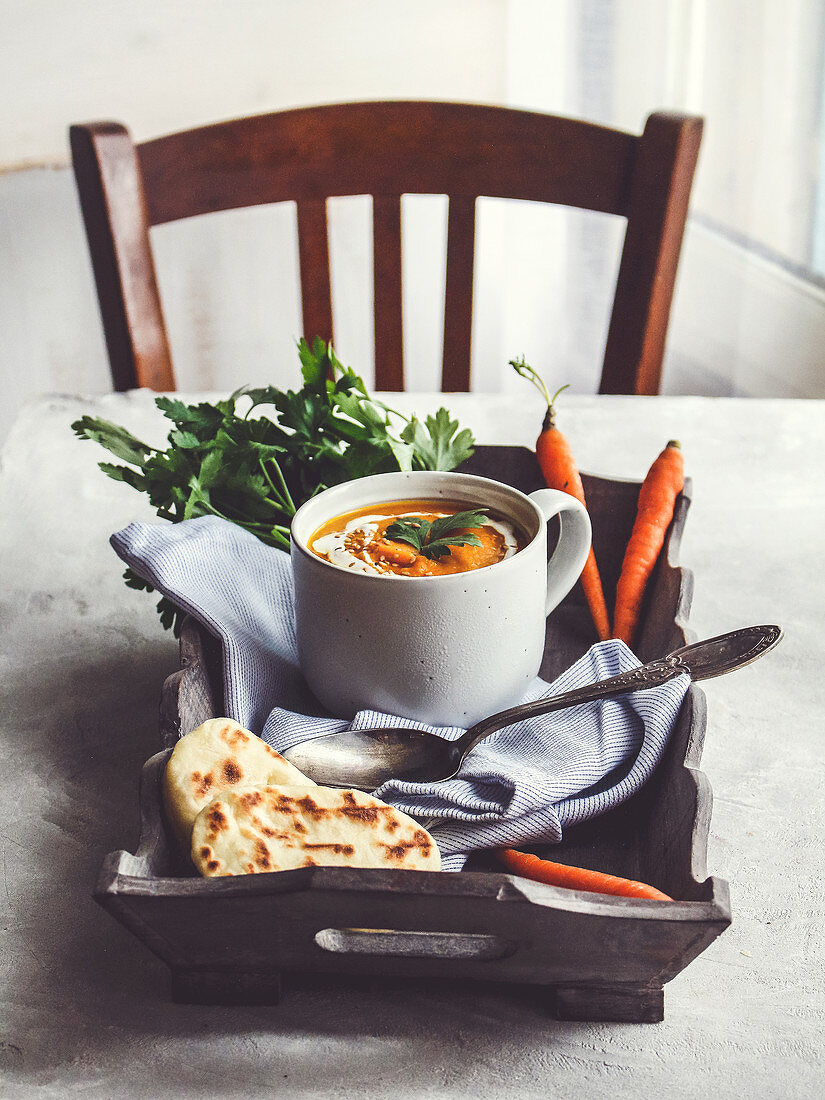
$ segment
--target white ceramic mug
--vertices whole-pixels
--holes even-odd
[[[349,718],[361,709],[373,709],[437,725],[465,727],[517,701],[538,672],[543,657],[546,617],[572,588],[582,570],[590,549],[591,527],[586,510],[571,494],[544,488],[527,496],[507,485],[481,477],[459,473],[415,471],[374,475],[330,488],[307,501],[296,513],[291,527],[297,642],[302,673],[319,701],[334,714]],[[416,578],[349,571],[320,558],[308,548],[308,541],[323,523],[342,514],[381,502],[439,499],[472,507],[484,506],[511,519],[528,541],[516,554],[493,565],[461,573]],[[547,562],[546,523],[558,514],[561,526],[557,547]]]

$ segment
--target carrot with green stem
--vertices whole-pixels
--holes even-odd
[[[556,424],[555,402],[559,395],[568,386],[562,386],[552,397],[541,376],[522,359],[509,362],[520,376],[531,382],[543,396],[547,404],[547,408],[541,430],[536,443],[536,456],[548,487],[568,492],[586,506],[584,491],[581,478],[568,441]],[[599,638],[604,641],[611,636],[609,618],[601,580],[592,545],[581,576],[581,582],[593,622]]]
[[[676,500],[684,485],[684,461],[679,442],[671,439],[652,464],[640,489],[635,520],[625,553],[617,586],[613,634],[632,647],[638,627],[642,603],[646,587],[663,545],[673,514]]]
[[[573,867],[542,859],[535,855],[506,848],[496,850],[493,855],[508,871],[525,878],[573,890],[663,901],[674,900],[666,894],[644,883],[582,868]]]

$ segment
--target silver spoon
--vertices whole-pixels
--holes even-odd
[[[704,641],[693,643],[626,673],[558,695],[506,709],[478,722],[454,742],[430,733],[398,727],[357,730],[322,736],[293,746],[281,754],[314,781],[322,785],[372,791],[391,778],[425,782],[448,780],[457,774],[466,756],[478,743],[509,724],[595,700],[655,687],[685,673],[694,681],[719,676],[748,664],[774,647],[782,637],[781,628],[771,625],[747,627]]]

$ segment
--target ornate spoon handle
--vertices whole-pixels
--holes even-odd
[[[668,655],[632,670],[555,696],[519,705],[491,716],[478,723],[453,743],[453,758],[459,764],[478,743],[509,724],[551,713],[595,700],[610,698],[626,693],[660,686],[682,674],[690,674],[690,668],[676,655]]]

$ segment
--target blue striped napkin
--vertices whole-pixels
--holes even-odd
[[[507,727],[475,748],[455,779],[433,785],[390,780],[375,795],[416,817],[441,819],[434,829],[445,870],[460,870],[471,851],[495,847],[559,842],[565,827],[594,817],[625,801],[646,782],[662,755],[690,680],[684,675],[660,687],[581,706]],[[350,722],[329,715],[312,696],[299,671],[292,608],[292,576],[288,553],[268,547],[239,527],[212,516],[174,524],[132,524],[110,538],[116,553],[139,575],[197,619],[222,641],[226,715],[259,735],[278,751],[318,735],[386,724],[387,715],[363,710]],[[523,701],[556,694],[636,667],[640,663],[621,641],[608,641],[596,645],[551,684],[536,678]],[[455,739],[463,730],[430,727],[396,715],[397,723]]]

